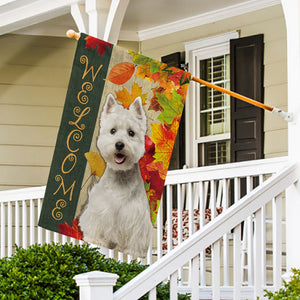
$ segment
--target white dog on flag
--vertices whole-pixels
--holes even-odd
[[[89,190],[88,197],[88,202],[79,219],[79,223],[85,241],[101,245],[105,247],[141,257],[145,257],[149,246],[152,234],[152,224],[150,218],[150,209],[138,163],[145,151],[145,137],[147,126],[147,119],[142,104],[141,98],[137,97],[127,110],[116,101],[113,95],[109,94],[100,117],[100,131],[97,142],[97,146],[102,156],[106,163],[106,168],[104,173],[100,180]]]

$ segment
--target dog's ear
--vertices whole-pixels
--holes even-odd
[[[106,102],[103,109],[103,112],[108,113],[110,113],[111,112],[113,107],[116,105],[117,105],[117,103],[113,95],[112,94],[108,94],[107,99],[106,97]]]
[[[137,117],[142,120],[146,120],[146,115],[144,110],[142,106],[142,101],[141,97],[137,97],[130,106],[129,109],[130,110],[136,113]]]

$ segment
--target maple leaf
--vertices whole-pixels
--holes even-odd
[[[184,71],[179,69],[173,68],[177,70],[171,75],[170,75],[168,79],[174,82],[176,86],[177,85],[180,85],[180,80],[182,76],[182,73],[184,73]]]
[[[171,125],[167,127],[162,124],[152,124],[152,134],[151,139],[155,144],[155,150],[154,158],[158,161],[162,161],[163,163],[163,168],[167,170],[172,153],[175,140],[179,125],[179,123],[178,119],[174,119],[174,120]]]
[[[141,173],[141,175],[144,181],[148,180],[150,179],[150,175],[148,170],[147,167],[154,159],[153,155],[155,154],[155,145],[152,141],[148,136],[145,136],[145,153],[143,157],[139,160],[139,165]]]
[[[158,116],[158,120],[162,122],[166,122],[167,124],[171,124],[174,118],[178,116],[181,116],[184,106],[184,105],[181,94],[180,96],[175,90],[172,95],[172,99],[170,101],[164,94],[156,93],[157,98],[157,102],[160,104],[163,109],[163,112]]]
[[[147,94],[142,94],[142,88],[137,85],[139,84],[135,83],[132,86],[132,91],[131,95],[125,87],[123,87],[121,91],[117,91],[116,94],[116,99],[120,102],[121,102],[124,108],[128,109],[131,104],[136,98],[140,96],[142,100],[142,104],[144,105],[146,101],[147,97]]]
[[[147,63],[152,61],[153,59],[150,58],[143,55],[129,50],[129,54],[131,54],[133,58],[133,62],[136,64],[143,65]]]
[[[91,36],[88,36],[85,38],[86,42],[86,48],[92,48],[94,50],[96,47],[97,49],[98,55],[100,56],[106,51],[106,47],[112,48],[112,44],[106,42]]]
[[[115,84],[119,85],[123,84],[129,80],[132,76],[135,70],[135,66],[133,63],[127,62],[123,62],[113,66],[109,74],[108,78],[105,79]]]
[[[100,154],[101,153],[89,151],[91,152],[89,152],[85,153],[85,156],[90,166],[91,170],[91,175],[95,175],[100,178],[103,174],[105,170],[106,166],[105,162]]]
[[[147,63],[143,65],[139,65],[137,68],[137,71],[135,75],[136,76],[142,78],[140,79],[145,79],[145,78],[149,80],[147,81],[151,81],[150,76],[151,76],[150,69],[150,63]]]
[[[183,72],[181,77],[180,80],[180,85],[189,84],[189,83],[191,79],[191,73],[185,72]]]
[[[81,230],[80,229],[79,224],[78,226],[79,220],[77,216],[72,222],[72,228],[67,222],[58,224],[59,230],[59,232],[58,233],[66,235],[77,239],[82,240],[83,238],[83,234]]]
[[[164,165],[162,161],[153,161],[150,163],[148,163],[146,167],[149,172],[158,172],[160,178],[164,180],[166,179],[166,177],[168,169],[164,169]]]

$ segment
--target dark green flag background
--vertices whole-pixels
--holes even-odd
[[[71,225],[76,211],[78,198],[81,190],[82,182],[87,161],[83,155],[89,151],[103,90],[105,83],[104,79],[107,75],[107,71],[113,47],[113,45],[101,41],[101,45],[96,45],[100,40],[81,34],[76,51],[61,122],[59,130],[49,176],[42,208],[39,221],[39,226],[58,232],[59,228],[58,224],[66,222]]]

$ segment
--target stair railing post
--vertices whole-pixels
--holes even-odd
[[[109,273],[97,271],[93,271],[87,273],[79,274],[74,277],[74,279],[79,287],[79,294],[80,292],[79,299],[82,300],[113,300],[113,289],[119,276],[116,274]]]

